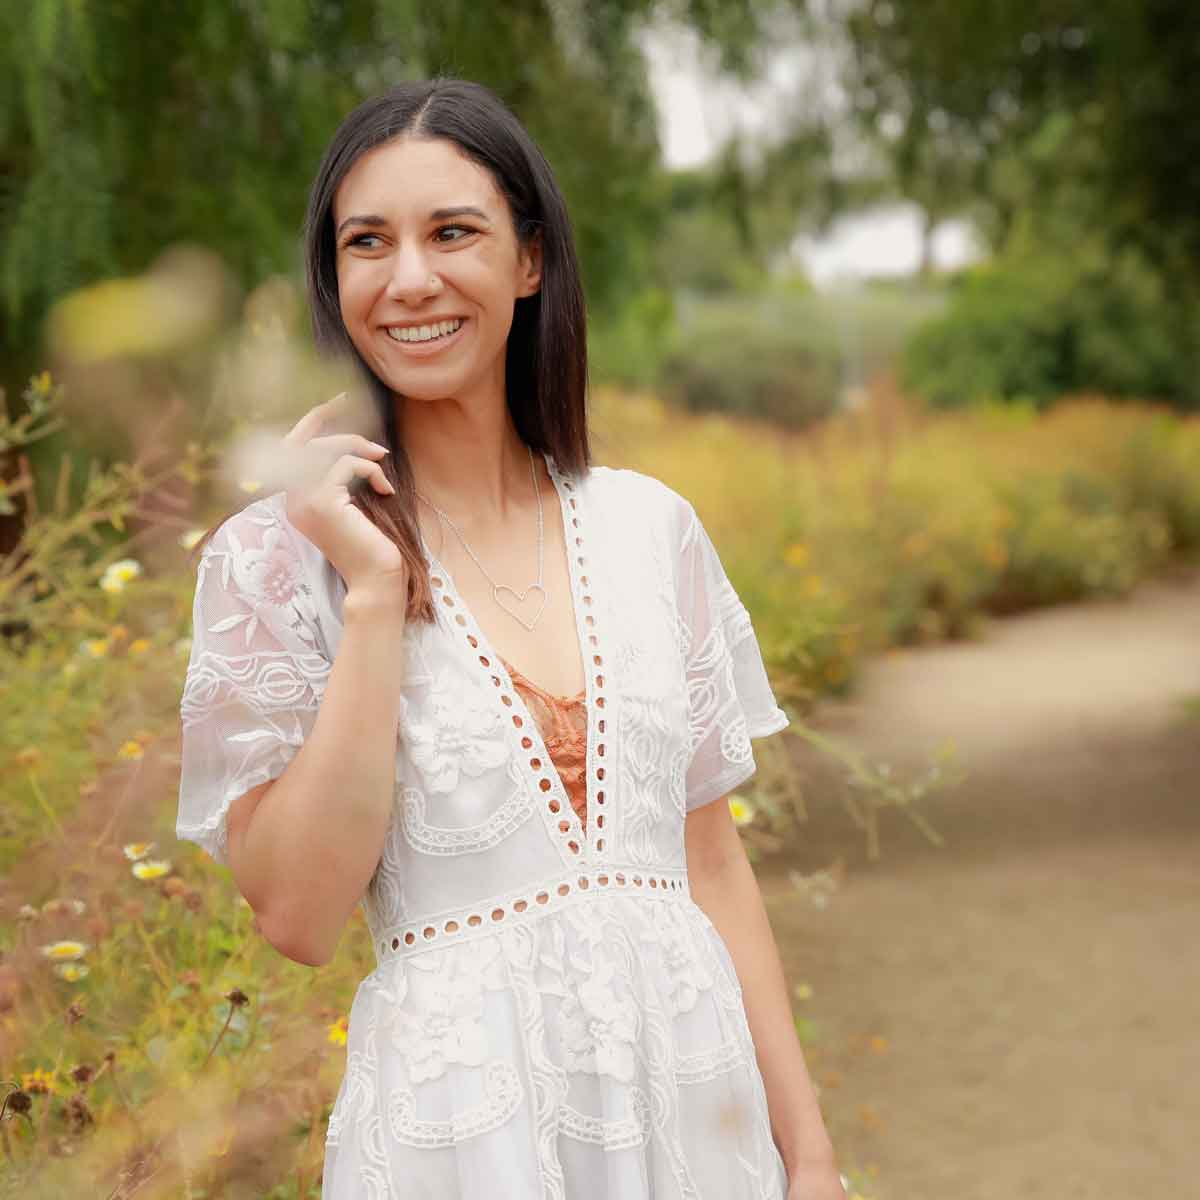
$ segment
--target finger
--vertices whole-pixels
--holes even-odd
[[[387,479],[378,463],[366,458],[350,454],[344,454],[336,460],[325,476],[325,483],[343,486],[347,486],[356,478],[367,478],[377,485],[382,484],[382,490],[389,493],[394,493],[395,489]]]
[[[284,442],[299,444],[307,442],[322,426],[327,421],[335,416],[339,406],[347,394],[343,392],[325,402],[314,406],[300,418],[284,438]]]
[[[378,459],[390,452],[389,447],[358,434],[348,433],[349,434],[323,435],[312,438],[308,444],[308,448],[318,448],[323,452],[342,454],[348,453],[367,458]]]

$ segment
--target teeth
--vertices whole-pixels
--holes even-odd
[[[462,320],[450,320],[431,325],[424,325],[417,327],[388,327],[387,332],[394,340],[406,342],[425,342],[456,331],[462,324]]]

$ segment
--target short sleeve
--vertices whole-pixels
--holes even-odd
[[[311,587],[293,535],[268,499],[251,504],[222,524],[201,553],[193,602],[191,651],[181,698],[181,771],[176,836],[200,844],[218,863],[227,864],[227,814],[231,802],[251,788],[281,775],[314,725],[331,665],[320,635]]]
[[[688,696],[690,758],[685,777],[686,808],[689,812],[723,796],[750,778],[756,770],[750,739],[781,731],[791,722],[773,695],[749,613],[727,576],[716,549],[692,505],[685,501],[682,538],[679,552],[678,597]]]

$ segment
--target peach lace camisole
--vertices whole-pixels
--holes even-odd
[[[586,761],[587,729],[586,688],[573,697],[562,697],[551,694],[527,678],[504,657],[500,656],[525,704],[537,724],[547,750],[561,778],[571,804],[586,832]]]

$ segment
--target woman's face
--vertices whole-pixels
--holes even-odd
[[[368,366],[395,392],[419,401],[459,396],[496,385],[503,396],[505,351],[516,299],[535,293],[540,285],[540,238],[528,249],[518,244],[508,203],[488,171],[465,156],[448,139],[400,139],[370,150],[356,161],[335,193],[333,210],[340,309],[348,333]],[[442,321],[459,325],[450,332],[437,332]],[[432,340],[397,340],[432,334]]]

